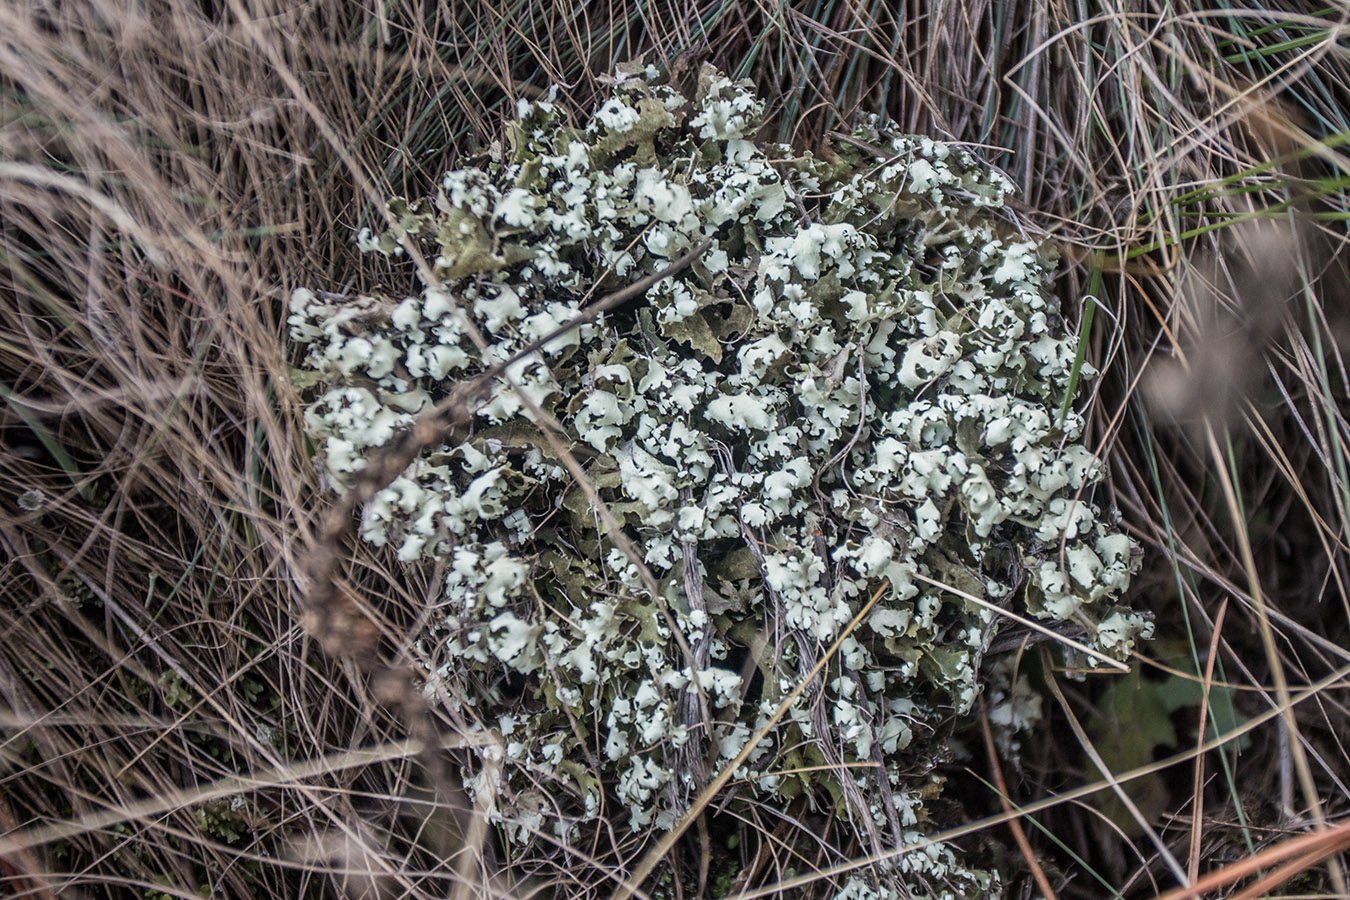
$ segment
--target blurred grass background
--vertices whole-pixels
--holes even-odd
[[[449,854],[465,836],[453,798],[409,744],[409,694],[311,645],[297,615],[308,546],[324,507],[288,374],[283,302],[295,285],[362,291],[384,274],[354,251],[353,230],[379,217],[378,198],[426,192],[444,170],[488,145],[516,101],[558,84],[566,104],[587,109],[616,63],[640,56],[679,71],[706,61],[752,82],[771,105],[766,135],[812,150],[863,111],[885,111],[905,130],[972,144],[1022,186],[1016,216],[1065,257],[1056,283],[1086,359],[1106,374],[1091,386],[1092,446],[1109,461],[1108,492],[1147,554],[1131,602],[1156,614],[1158,635],[1126,678],[1072,681],[1025,656],[1046,693],[1046,719],[1020,761],[1002,760],[1009,806],[1022,809],[1030,855],[1017,853],[1005,825],[983,821],[1004,807],[980,751],[952,761],[947,795],[928,828],[953,830],[961,847],[1007,866],[1010,897],[1031,896],[1033,868],[1059,897],[1147,897],[1228,866],[1349,814],[1350,537],[1346,349],[1350,339],[1345,243],[1350,177],[1350,7],[1318,4],[852,0],[444,2],[86,0],[0,4],[0,836],[0,894],[39,897],[448,897],[460,882]],[[856,848],[836,825],[836,858],[790,858],[793,830],[821,827],[804,816],[742,831],[741,860],[774,857],[754,870],[756,896],[832,896],[843,879],[814,872],[847,863]],[[359,547],[349,573],[398,663],[437,577],[408,578],[380,551]],[[644,850],[642,834],[586,857],[536,861],[497,889],[562,897],[604,896]],[[1332,848],[1299,859],[1283,896],[1323,896],[1344,883]],[[1109,790],[1093,757],[1128,780],[1129,805]],[[1205,896],[1239,896],[1236,882]]]

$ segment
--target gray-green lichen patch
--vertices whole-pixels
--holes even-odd
[[[710,239],[698,262],[512,365],[477,411],[472,435],[420,457],[365,509],[361,535],[407,562],[441,560],[447,613],[419,643],[434,669],[426,690],[504,740],[507,755],[491,808],[518,850],[578,839],[605,817],[627,829],[669,829],[707,778],[730,761],[839,637],[840,651],[737,771],[736,794],[772,804],[799,797],[848,817],[874,850],[920,838],[944,737],[980,691],[981,658],[1001,619],[961,594],[1083,629],[1093,647],[1122,658],[1149,623],[1114,603],[1129,581],[1136,549],[1090,499],[1100,464],[1082,443],[1083,417],[1057,413],[1070,387],[1075,348],[1046,289],[1046,252],[994,218],[1013,186],[962,148],[889,132],[873,118],[820,158],[754,140],[763,105],[746,87],[705,68],[693,98],[677,93],[650,67],[619,75],[610,97],[581,125],[552,102],[529,103],[482,167],[449,171],[432,200],[390,202],[395,228],[357,238],[362,249],[397,257],[414,244],[432,270],[409,294],[330,302],[303,288],[291,296],[291,331],[328,387],[306,414],[336,486],[447,389],[579,316],[590,300],[653,272]],[[890,878],[913,896],[996,893],[997,883],[935,845],[904,857],[878,881],[850,880],[840,897],[888,897]],[[655,596],[558,457],[558,442],[569,448],[657,581]],[[1004,676],[995,719],[1014,731],[1039,707]],[[851,634],[844,629],[874,596],[877,602]],[[520,696],[503,696],[505,675],[526,686]]]

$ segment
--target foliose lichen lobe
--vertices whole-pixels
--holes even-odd
[[[871,599],[878,599],[816,680],[748,757],[737,791],[771,802],[807,795],[898,843],[922,833],[943,724],[969,710],[979,689],[982,654],[1001,622],[989,603],[1083,629],[1093,648],[1123,657],[1149,624],[1117,602],[1134,568],[1135,546],[1090,499],[1101,464],[1083,444],[1084,418],[1059,410],[1074,381],[1075,345],[1047,288],[1046,250],[996,218],[1013,185],[961,147],[891,133],[874,117],[818,157],[755,139],[765,107],[746,86],[705,68],[693,98],[677,93],[650,67],[619,75],[607,100],[580,126],[553,102],[520,103],[518,119],[482,167],[447,172],[434,200],[390,202],[394,228],[358,235],[361,248],[395,257],[412,241],[432,270],[411,295],[328,302],[306,288],[292,294],[290,330],[328,386],[305,416],[337,486],[456,381],[469,378],[577,317],[591,299],[660,269],[707,239],[712,243],[693,265],[512,365],[478,409],[471,436],[423,455],[365,509],[360,535],[410,563],[433,558],[445,563],[444,616],[420,643],[435,672],[427,688],[506,741],[503,781],[493,810],[521,846],[543,831],[566,841],[603,814],[634,828],[669,828],[704,780],[732,759]],[[603,525],[556,451],[566,444],[658,583],[658,596]],[[941,849],[902,857],[902,870],[979,880]],[[527,686],[508,701],[500,688],[503,672]],[[1027,718],[1009,709],[995,712],[1014,729]]]

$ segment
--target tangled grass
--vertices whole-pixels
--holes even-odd
[[[463,739],[414,689],[406,648],[439,575],[411,576],[371,547],[343,547],[337,599],[301,615],[330,499],[318,488],[284,349],[284,301],[294,285],[338,283],[359,292],[373,274],[344,236],[379,221],[381,197],[424,195],[442,172],[490,141],[516,100],[561,83],[576,106],[589,107],[615,63],[643,53],[685,78],[706,61],[753,82],[769,103],[768,136],[813,149],[861,112],[886,112],[907,130],[978,145],[1024,188],[1018,215],[1062,247],[1061,298],[1080,299],[1080,350],[1103,372],[1090,408],[1092,446],[1108,461],[1111,497],[1148,553],[1132,601],[1156,613],[1158,635],[1126,677],[1073,681],[1033,647],[1016,658],[1043,688],[1047,715],[1036,741],[991,766],[978,745],[951,764],[942,834],[1061,897],[1148,896],[1197,881],[1213,896],[1250,896],[1279,874],[1301,895],[1341,891],[1350,758],[1344,745],[1350,650],[1350,505],[1345,348],[1350,341],[1344,242],[1350,182],[1347,14],[1342,8],[979,2],[928,3],[515,3],[121,2],[0,6],[0,636],[0,885],[13,896],[342,896],[609,895],[659,866],[672,890],[709,859],[709,839],[616,841],[572,859],[569,878],[528,879],[503,858],[448,776]],[[859,836],[805,808],[735,828],[733,896],[833,896],[858,866]]]

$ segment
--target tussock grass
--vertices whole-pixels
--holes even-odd
[[[405,652],[438,573],[410,580],[370,548],[349,548],[350,635],[374,643],[376,664],[321,650],[301,629],[301,602],[325,495],[315,476],[287,369],[282,300],[295,284],[361,288],[380,275],[355,257],[352,230],[379,216],[378,197],[422,193],[443,170],[490,142],[515,99],[562,83],[569,102],[586,107],[615,63],[643,53],[683,74],[705,61],[752,79],[772,103],[771,131],[801,147],[817,147],[859,110],[885,110],[907,129],[977,145],[1024,187],[1020,224],[1059,243],[1066,261],[1059,288],[1080,312],[1082,357],[1106,372],[1093,386],[1095,440],[1111,466],[1110,490],[1147,554],[1134,601],[1157,614],[1159,636],[1128,679],[1072,681],[1029,651],[1022,662],[1050,688],[1044,733],[1002,772],[1044,880],[1062,897],[1151,896],[1347,814],[1346,681],[1350,659],[1350,493],[1345,352],[1350,336],[1344,244],[1350,182],[1350,12],[1311,4],[1202,6],[1069,2],[763,2],[357,3],[123,2],[0,6],[0,886],[14,896],[450,896],[456,889],[605,897],[642,856],[644,835],[524,871],[500,859],[436,761],[456,750],[453,723],[418,705]],[[859,849],[846,824],[764,809],[741,823],[745,896],[825,894]],[[992,774],[978,753],[954,762],[943,828],[970,848],[1011,844]],[[1293,893],[1340,889],[1340,842],[1295,857]],[[674,854],[697,868],[697,841]],[[506,870],[485,881],[475,866]]]

